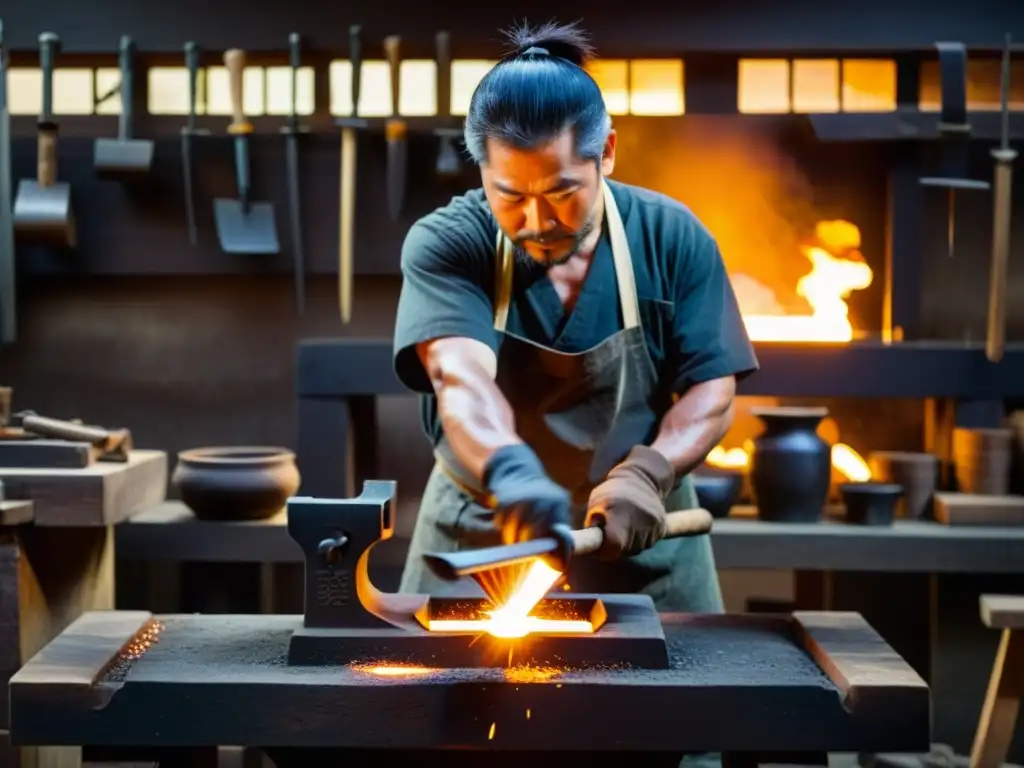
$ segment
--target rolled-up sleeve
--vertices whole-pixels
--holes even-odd
[[[433,389],[416,351],[416,345],[441,337],[464,337],[480,341],[496,351],[497,337],[493,327],[493,255],[472,238],[442,222],[432,222],[428,217],[412,226],[404,241],[401,258],[402,284],[397,312],[393,348],[395,373],[404,385],[414,391],[430,395]]]
[[[756,371],[758,363],[744,324],[724,262],[714,237],[695,220],[683,237],[677,241],[680,249],[676,265],[674,338],[669,357],[674,382],[673,391],[680,395],[696,384],[731,375],[739,380]]]

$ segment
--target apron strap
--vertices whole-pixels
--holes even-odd
[[[617,287],[625,330],[641,326],[639,306],[631,254],[622,219],[608,183],[602,179],[602,192],[609,238],[617,281]],[[494,329],[502,333],[506,330],[512,290],[514,263],[514,246],[499,228],[495,246],[497,261],[494,318]]]
[[[511,241],[505,237],[499,227],[497,235],[496,248],[496,253],[498,260],[496,271],[496,282],[494,320],[494,329],[502,333],[506,330],[512,290],[514,261],[514,249]]]
[[[606,181],[602,179],[602,188],[605,204],[605,213],[617,280],[620,303],[625,329],[632,329],[640,326],[639,306],[632,259],[622,219],[610,187]]]

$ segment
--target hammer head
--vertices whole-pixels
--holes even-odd
[[[563,573],[567,570],[573,549],[572,531],[568,526],[558,525],[553,527],[549,535],[524,541],[484,548],[451,552],[425,553],[423,557],[426,564],[435,575],[444,580],[454,581],[464,576],[478,574],[541,558],[553,568]]]

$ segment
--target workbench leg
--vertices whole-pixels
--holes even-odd
[[[1024,632],[1004,628],[994,664],[971,754],[971,768],[998,768],[1005,762],[1014,733],[1021,698],[1024,693]]]
[[[19,668],[84,612],[91,610],[112,610],[114,606],[114,539],[112,527],[67,528],[63,527],[45,528],[29,525],[0,531],[0,683],[3,689],[0,699],[0,714],[4,730],[9,724],[7,681]],[[11,747],[0,750],[0,768],[78,768],[81,764],[81,748],[74,746],[56,747]]]

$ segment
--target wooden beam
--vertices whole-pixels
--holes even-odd
[[[916,708],[926,714],[930,710],[928,685],[883,639],[859,614],[850,612],[795,612],[792,618],[800,642],[842,694],[844,707],[853,715],[869,712],[891,718],[896,716],[894,709],[905,707]]]

